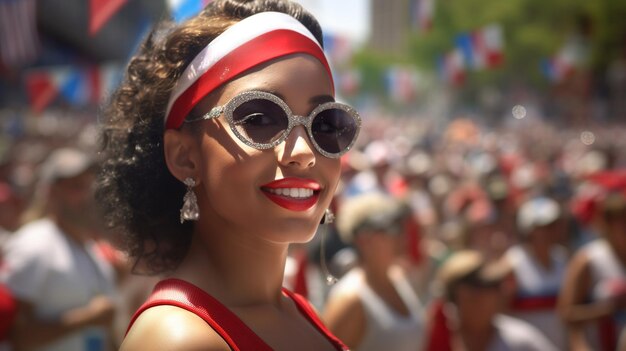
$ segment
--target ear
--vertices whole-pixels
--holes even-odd
[[[167,129],[164,135],[164,150],[165,160],[168,168],[173,175],[182,182],[187,178],[193,178],[198,184],[200,180],[199,146],[197,141],[191,133],[181,130]]]

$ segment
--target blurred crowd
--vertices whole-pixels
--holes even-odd
[[[337,221],[321,225],[317,236],[310,244],[293,246],[285,269],[285,286],[309,298],[331,330],[353,350],[615,350],[626,342],[626,266],[626,126],[606,126],[584,131],[558,127],[540,119],[520,120],[495,128],[466,117],[444,122],[412,118],[365,116],[362,134],[354,149],[342,158],[342,177],[332,208]],[[78,350],[84,344],[91,350],[114,349],[124,335],[125,327],[158,278],[132,274],[134,267],[122,251],[123,238],[106,230],[92,195],[98,160],[96,125],[81,122],[71,130],[59,123],[54,132],[27,134],[9,141],[0,162],[0,326],[0,349]]]

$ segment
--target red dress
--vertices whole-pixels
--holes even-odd
[[[191,283],[177,279],[166,279],[157,284],[148,300],[134,313],[128,328],[129,330],[134,322],[142,312],[152,307],[162,305],[172,305],[190,311],[203,319],[223,338],[233,351],[272,351],[270,347],[232,312],[217,300]],[[339,351],[349,349],[325,327],[317,315],[312,309],[306,299],[283,288],[283,293],[293,300],[301,314]]]

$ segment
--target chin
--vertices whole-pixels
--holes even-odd
[[[273,241],[288,243],[306,243],[313,239],[319,226],[319,222],[313,223],[309,220],[308,221],[302,220],[285,220],[275,226],[272,230]]]

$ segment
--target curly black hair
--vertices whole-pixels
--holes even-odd
[[[126,252],[134,259],[134,270],[152,274],[165,272],[176,267],[186,254],[191,241],[193,223],[180,224],[179,213],[185,189],[184,185],[171,174],[166,165],[163,147],[164,121],[167,102],[174,85],[192,59],[210,42],[234,23],[257,13],[271,11],[286,13],[300,21],[322,45],[322,31],[316,19],[298,4],[285,0],[217,0],[212,2],[196,16],[178,25],[167,19],[154,28],[128,65],[124,79],[102,111],[100,136],[102,148],[100,154],[101,166],[97,184],[96,196],[108,227],[123,235]]]

